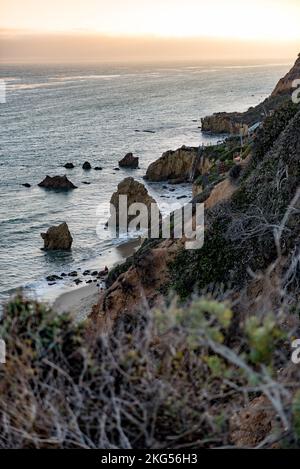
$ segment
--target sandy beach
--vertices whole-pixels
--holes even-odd
[[[100,294],[105,288],[105,282],[98,281],[94,283],[70,290],[70,289],[58,296],[58,297],[53,303],[53,307],[59,314],[67,312],[71,313],[76,321],[80,321],[85,320],[88,315],[91,311],[93,306],[97,303]],[[110,269],[126,260],[130,256],[137,250],[141,243],[141,240],[132,240],[113,248],[109,252],[105,253],[100,261]]]

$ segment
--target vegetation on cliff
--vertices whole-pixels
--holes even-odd
[[[297,241],[299,233],[298,227],[299,217],[297,209],[299,201],[294,199],[297,193],[300,177],[300,142],[299,135],[300,117],[299,108],[289,106],[281,109],[268,119],[256,138],[254,146],[254,155],[249,165],[241,175],[240,186],[230,200],[220,204],[206,212],[206,223],[205,244],[201,250],[194,252],[181,250],[171,268],[175,290],[183,297],[190,295],[196,288],[201,289],[221,282],[238,289],[242,289],[249,276],[249,270],[255,272],[265,268],[277,258],[278,250],[292,262],[294,254],[298,249]],[[280,232],[280,246],[276,237]],[[288,219],[284,218],[288,211]],[[294,207],[289,208],[292,202]]]
[[[250,315],[245,319],[235,317],[231,303],[206,297],[195,300],[185,309],[175,304],[150,313],[147,309],[137,315],[123,314],[114,325],[113,334],[100,336],[95,340],[87,336],[82,326],[74,325],[68,316],[59,316],[51,310],[35,302],[16,297],[7,305],[0,331],[9,351],[6,365],[0,367],[0,448],[159,448],[262,447],[297,447],[299,440],[299,395],[297,391],[299,368],[285,368],[289,362],[293,330],[285,331],[284,316],[276,317],[271,314],[261,318]]]

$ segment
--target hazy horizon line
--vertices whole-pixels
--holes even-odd
[[[142,35],[138,36],[118,35],[111,35],[84,31],[54,32],[31,32],[27,30],[0,29],[0,62],[47,62],[71,62],[75,63],[86,62],[107,62],[134,61],[138,62],[161,61],[180,61],[253,60],[292,60],[296,58],[300,50],[300,41],[282,41],[227,38],[196,36],[198,37],[160,37],[156,35]]]

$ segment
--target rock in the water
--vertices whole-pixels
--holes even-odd
[[[25,183],[21,185],[24,187],[29,188],[32,186],[28,183]]]
[[[73,277],[77,277],[78,276],[78,272],[77,271],[73,271],[69,273],[68,276]]]
[[[157,207],[156,201],[150,196],[145,186],[131,177],[128,177],[121,181],[118,185],[117,191],[112,195],[110,203],[115,207],[116,211],[116,226],[119,227],[119,211],[120,207],[119,205],[120,201],[119,197],[122,195],[127,195],[127,208],[125,207],[125,211],[128,210],[128,207],[135,203],[142,203],[146,206],[147,210],[147,217],[149,223],[151,216],[151,204],[153,204]],[[128,223],[132,220],[136,218],[137,214],[135,215],[129,215],[127,218]]]
[[[91,168],[91,164],[87,161],[82,165],[82,169],[86,170],[90,170]]]
[[[63,166],[67,169],[73,169],[75,167],[73,163],[67,163]]]
[[[225,133],[234,134],[239,134],[241,126],[242,113],[233,113],[219,112],[221,113],[216,113],[210,116],[207,116],[202,119],[202,132],[212,132],[216,134],[221,134]]]
[[[38,186],[49,189],[62,190],[67,190],[74,189],[78,188],[65,176],[67,175],[61,176],[57,176],[51,177],[47,175],[45,179],[41,182],[38,185]]]
[[[197,147],[188,147],[184,146],[174,151],[170,150],[166,152],[157,160],[150,164],[147,170],[145,178],[150,181],[158,182],[159,181],[171,180],[178,183],[189,181],[190,177],[202,173],[204,165],[210,164],[208,160],[209,159],[201,158],[201,154],[199,155]]]
[[[47,276],[46,279],[49,282],[55,282],[57,280],[62,280],[62,277],[55,275],[49,275],[51,276]]]
[[[96,171],[101,171],[102,169],[103,168],[98,166],[93,169]]]
[[[43,238],[44,242],[44,250],[70,250],[72,245],[73,239],[71,235],[67,224],[65,222],[57,226],[50,227],[46,233],[41,233],[41,237]]]
[[[124,157],[124,158],[119,161],[119,166],[122,167],[134,169],[138,168],[139,163],[139,159],[138,157],[134,157],[132,153],[127,153]]]

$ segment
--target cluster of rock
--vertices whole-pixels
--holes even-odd
[[[87,284],[97,283],[105,280],[109,272],[108,268],[106,265],[103,270],[99,271],[95,270],[86,270],[82,273],[77,271],[72,271],[67,274],[63,272],[59,275],[55,275],[57,274],[47,276],[46,279],[49,285],[54,285],[59,281],[63,280],[67,277],[74,280],[72,281],[77,285],[81,284],[85,281],[86,285]]]

